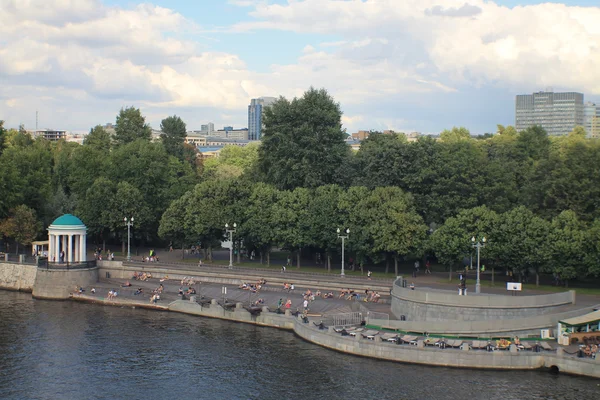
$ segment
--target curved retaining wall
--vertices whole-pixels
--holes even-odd
[[[75,290],[76,287],[82,286],[86,287],[98,281],[98,267],[86,269],[47,269],[37,268],[37,271],[33,288],[32,294],[34,298],[60,300],[68,299]]]
[[[23,291],[32,292],[37,272],[37,266],[28,264],[19,264],[0,262],[0,289]]]
[[[600,378],[600,360],[584,360],[552,353],[514,352],[502,351],[491,352],[450,349],[424,348],[421,342],[419,346],[399,345],[378,340],[372,341],[357,337],[345,337],[327,330],[318,330],[311,324],[305,324],[298,318],[291,316],[288,312],[284,315],[264,311],[258,315],[252,315],[239,304],[235,308],[226,310],[214,301],[207,307],[191,301],[177,300],[166,306],[154,306],[127,300],[114,301],[88,296],[73,296],[74,300],[113,305],[152,308],[257,325],[291,330],[303,339],[326,348],[354,355],[381,359],[391,361],[440,366],[485,369],[533,369],[556,366],[563,372]]]
[[[394,282],[391,295],[392,311],[397,317],[404,315],[407,320],[418,321],[473,321],[504,320],[534,317],[547,314],[560,313],[565,306],[575,304],[575,291],[543,295],[529,296],[509,296],[480,294],[476,295],[460,296],[456,293],[448,291],[433,291],[405,288],[401,286],[402,277]]]

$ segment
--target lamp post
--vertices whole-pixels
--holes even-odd
[[[342,277],[345,276],[344,267],[344,255],[345,241],[349,236],[350,231],[349,228],[346,229],[342,232],[346,234],[344,235],[340,235],[341,231],[338,227],[337,230],[337,236],[342,239],[342,247],[341,270],[341,274],[340,274]]]
[[[127,217],[124,217],[124,222],[125,222],[128,229],[127,234],[127,261],[131,261],[130,244],[130,230],[133,225],[134,219],[132,216],[129,220]]]
[[[233,222],[233,226],[231,230],[228,223],[225,224],[226,231],[229,235],[230,247],[230,257],[229,268],[232,269],[233,267],[233,243],[232,234],[236,232],[237,224]]]
[[[486,243],[486,239],[484,236],[481,241],[477,240],[473,236],[471,240],[472,244],[472,248],[473,247],[477,249],[477,273],[476,282],[475,293],[478,294],[480,293],[480,252],[481,248],[485,247]]]

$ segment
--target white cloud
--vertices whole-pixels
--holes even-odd
[[[231,117],[236,124],[243,122],[249,98],[267,95],[300,96],[309,86],[326,87],[349,114],[343,120],[348,130],[397,127],[415,124],[402,110],[394,111],[394,103],[399,97],[415,99],[402,102],[418,107],[427,107],[427,97],[488,85],[513,88],[522,92],[554,85],[600,95],[600,8],[584,8],[553,4],[508,8],[483,0],[296,0],[274,5],[266,1],[233,0],[228,3],[250,8],[251,20],[228,27],[227,32],[259,31],[263,29],[322,34],[321,43],[307,43],[294,62],[273,62],[267,72],[254,71],[236,54],[206,50],[207,44],[189,39],[201,29],[195,22],[172,10],[147,4],[125,8],[105,6],[98,0],[0,0],[0,78],[4,83],[0,90],[0,115],[9,114],[14,120],[22,120],[35,107],[56,118],[56,125],[68,123],[86,126],[112,119],[122,105],[142,106],[154,118],[172,112],[201,115],[206,119]],[[379,108],[398,114],[387,116],[372,111]],[[83,110],[69,115],[53,112],[52,110]],[[277,61],[277,47],[265,56]],[[101,106],[109,111],[96,112]]]
[[[428,60],[432,65],[430,72],[446,75],[445,85],[463,84],[502,83],[510,85],[524,85],[531,88],[558,85],[600,95],[600,51],[600,7],[577,7],[551,3],[510,8],[498,6],[495,2],[479,0],[444,0],[442,5],[440,0],[388,0],[338,1],[307,0],[278,4],[262,4],[257,6],[252,14],[257,21],[239,23],[237,30],[273,29],[342,35],[344,40],[322,45],[340,47],[347,46],[347,41],[364,43],[373,32],[392,43],[388,48],[389,59],[395,60],[400,68],[412,63],[403,53],[401,49],[419,44],[411,52],[414,58]]]

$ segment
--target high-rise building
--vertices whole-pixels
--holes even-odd
[[[202,133],[210,136],[214,131],[214,124],[211,122],[207,123],[209,124],[201,124],[201,131]]]
[[[595,104],[591,102],[587,102],[584,107],[584,127],[586,131],[588,137],[600,138],[600,106]]]
[[[576,126],[582,126],[584,123],[584,106],[583,102],[584,96],[582,93],[571,92],[557,93],[550,91],[544,91],[526,95],[516,95],[516,101],[515,126],[518,131],[523,130],[535,125],[539,125],[545,129],[549,135],[565,135],[572,131]]]
[[[272,104],[277,100],[275,97],[261,97],[257,99],[252,99],[250,104],[248,107],[248,136],[249,140],[260,140],[261,136],[262,124],[262,115],[264,107],[270,106]]]

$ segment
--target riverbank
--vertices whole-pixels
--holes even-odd
[[[580,359],[564,353],[560,348],[555,352],[512,351],[508,350],[491,352],[470,349],[467,345],[461,348],[448,348],[426,347],[422,340],[418,340],[411,344],[398,344],[382,340],[381,334],[373,336],[372,340],[365,338],[361,333],[354,336],[342,336],[330,327],[324,330],[317,327],[318,320],[310,320],[307,324],[299,317],[294,317],[289,310],[284,314],[273,313],[265,306],[257,312],[250,312],[240,303],[228,303],[220,304],[215,298],[204,304],[188,300],[176,300],[166,304],[158,305],[124,299],[108,300],[102,297],[86,295],[73,295],[72,300],[82,302],[113,306],[152,309],[159,311],[168,311],[288,330],[293,332],[299,337],[307,341],[329,349],[358,356],[397,362],[460,368],[512,370],[528,370],[546,368],[565,373],[600,378],[600,360]]]

